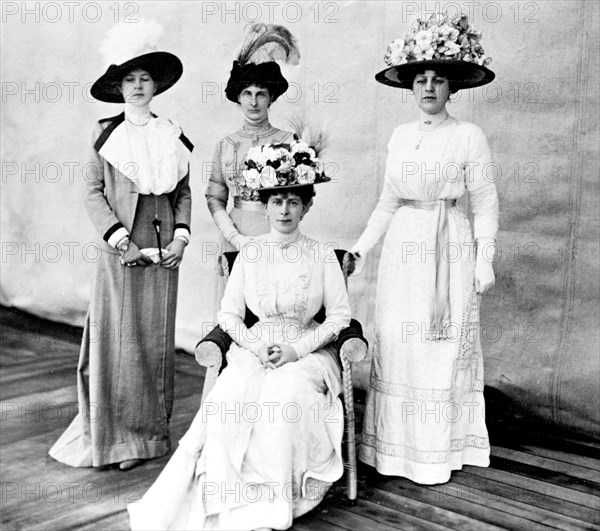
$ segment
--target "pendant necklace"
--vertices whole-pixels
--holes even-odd
[[[431,133],[438,129],[446,121],[450,118],[450,115],[447,115],[445,119],[436,126],[433,130],[425,132],[422,132],[418,142],[416,146],[415,147],[416,150],[419,150],[423,139],[426,135]],[[425,122],[426,124],[429,122]],[[429,123],[431,123],[430,120]]]

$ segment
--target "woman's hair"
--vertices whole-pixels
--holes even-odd
[[[156,87],[158,86],[157,78],[161,77],[155,71],[153,74],[151,66],[147,66],[134,68],[128,71],[117,79],[114,79],[112,82],[117,90],[120,92],[122,84],[126,77],[130,75],[133,72],[139,70],[143,70],[147,72],[147,73],[154,82]]]
[[[425,66],[416,73],[412,81],[419,75],[423,75],[426,70],[434,70],[436,73],[436,75],[444,77],[448,80],[449,84],[450,93],[453,94],[460,90],[460,86],[456,80],[452,78],[452,73],[451,69],[446,69],[439,65],[434,66],[436,67]]]
[[[295,195],[299,197],[303,204],[305,206],[309,205],[315,195],[314,185],[305,185],[300,187],[277,189],[279,188],[262,189],[258,189],[258,194],[261,202],[266,206],[271,196],[282,195],[286,196],[291,195]]]
[[[267,90],[268,94],[269,92],[269,97],[272,99],[273,94],[269,88],[266,84],[262,84],[252,81],[247,81],[249,82],[242,83],[239,87],[237,94],[238,104],[239,102],[239,98],[243,90],[244,90],[252,86],[255,86],[261,89]]]

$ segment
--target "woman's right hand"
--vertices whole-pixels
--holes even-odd
[[[127,251],[121,252],[121,264],[126,267],[133,267],[134,265],[145,266],[149,265],[153,263],[151,259],[143,254],[141,252],[138,246],[134,242],[130,242]]]
[[[265,344],[259,348],[257,355],[263,366],[266,368],[274,369],[275,366],[272,360],[274,352],[273,351],[273,344],[269,345]]]

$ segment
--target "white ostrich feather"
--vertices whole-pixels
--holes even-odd
[[[159,39],[164,32],[162,26],[153,19],[149,19],[141,18],[137,23],[128,23],[122,22],[117,24],[107,32],[106,37],[101,43],[100,47],[100,51],[105,61],[107,66],[113,64],[120,64],[140,55],[157,50],[157,44]]]
[[[298,116],[288,120],[289,125],[294,133],[311,147],[312,147],[318,157],[321,156],[326,149],[328,144],[328,133],[325,125],[316,121],[311,121],[305,116]]]

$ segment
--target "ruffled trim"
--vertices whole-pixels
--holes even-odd
[[[100,155],[106,159],[113,167],[128,179],[135,183],[140,193],[146,195],[152,194],[159,195],[168,193],[174,190],[180,180],[187,175],[189,166],[190,154],[179,139],[182,132],[178,124],[166,118],[153,117],[145,126],[136,126],[126,120],[116,127],[99,151]]]

